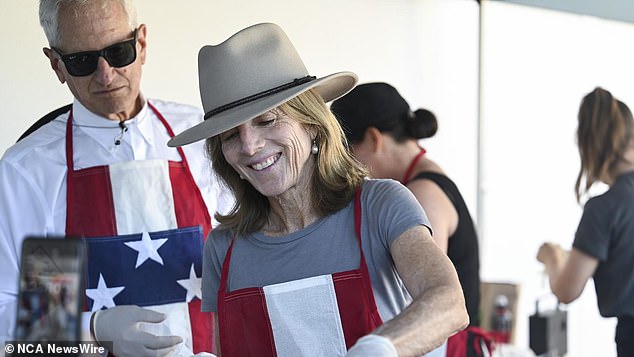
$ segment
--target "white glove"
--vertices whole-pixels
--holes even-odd
[[[140,325],[144,323],[159,323],[165,320],[165,314],[136,306],[130,305],[122,305],[95,312],[92,323],[96,341],[112,342],[112,353],[118,357],[126,357],[163,356],[170,352],[171,347],[184,341],[180,336],[158,336],[145,332],[140,329]]]
[[[374,334],[369,334],[359,339],[347,352],[346,357],[399,357],[396,348],[388,338]]]

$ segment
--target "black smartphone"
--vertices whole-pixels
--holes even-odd
[[[18,301],[15,341],[44,342],[60,341],[77,342],[81,340],[81,325],[84,302],[85,258],[85,243],[80,239],[49,238],[29,237],[23,241],[21,255]]]

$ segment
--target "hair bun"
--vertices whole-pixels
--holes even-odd
[[[428,138],[434,136],[438,128],[438,124],[436,116],[430,111],[422,108],[417,110],[413,113],[414,117],[408,122],[407,129],[411,134],[411,136],[415,138],[420,139]]]

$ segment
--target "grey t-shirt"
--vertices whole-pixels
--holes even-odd
[[[354,200],[345,208],[329,216],[320,219],[302,230],[281,237],[272,237],[257,233],[236,237],[229,269],[228,291],[249,287],[257,287],[359,268],[360,254],[354,228]],[[431,226],[422,208],[411,192],[396,181],[381,179],[368,179],[363,184],[361,197],[362,215],[361,229],[362,245],[370,275],[378,310],[384,321],[390,320],[412,301],[397,273],[389,249],[392,242],[408,229],[417,225]],[[204,252],[202,287],[202,311],[217,311],[217,295],[222,264],[233,235],[231,231],[215,228],[206,241]]]
[[[599,264],[594,274],[594,282],[600,314],[605,317],[634,316],[634,171],[620,175],[608,191],[587,201],[575,237],[573,247],[599,260]]]

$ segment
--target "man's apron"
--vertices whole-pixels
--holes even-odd
[[[184,340],[174,354],[181,355],[213,350],[213,314],[201,312],[200,289],[203,241],[211,229],[211,219],[201,194],[192,176],[182,148],[176,148],[183,161],[149,160],[132,161],[75,170],[73,161],[72,110],[68,120],[66,136],[67,184],[67,209],[66,234],[71,237],[86,238],[88,258],[86,282],[86,311],[94,311],[119,305],[134,304],[165,313],[167,317],[163,324],[145,325],[144,330],[152,333],[181,336]],[[170,136],[174,136],[172,129],[155,107],[147,104],[163,124]]]
[[[369,275],[361,244],[360,226],[361,216],[360,189],[355,196],[355,229],[360,251],[360,260],[359,269],[314,277],[261,287],[242,288],[231,292],[227,292],[227,282],[234,239],[229,248],[223,264],[218,295],[218,316],[220,340],[220,347],[223,357],[248,356],[266,357],[271,356],[289,357],[310,356],[344,356],[349,348],[361,337],[369,333],[382,324],[376,305]]]

